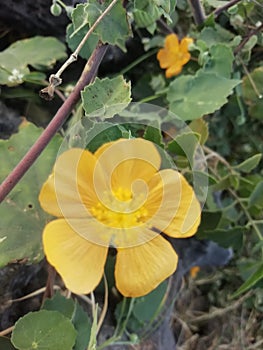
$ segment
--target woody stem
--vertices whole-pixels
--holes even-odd
[[[69,115],[80,96],[80,91],[87,85],[93,81],[97,73],[97,70],[107,50],[107,46],[100,43],[96,48],[89,59],[73,91],[67,99],[59,109],[56,114],[47,127],[22,159],[7,177],[0,186],[0,204],[10,192],[33,164],[40,155],[52,138],[61,127]]]

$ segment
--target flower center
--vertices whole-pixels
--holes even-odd
[[[143,196],[139,195],[135,197],[130,190],[119,187],[116,191],[109,191],[105,192],[103,196],[102,201],[98,202],[95,206],[91,207],[90,211],[93,216],[102,223],[108,226],[116,228],[128,228],[135,227],[139,225],[144,223],[148,213],[148,211],[142,204]]]

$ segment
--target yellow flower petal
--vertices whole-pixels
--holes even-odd
[[[157,58],[158,60],[161,68],[167,68],[172,64],[174,63],[174,56],[169,53],[166,49],[161,49],[158,51]]]
[[[178,75],[182,71],[182,67],[190,60],[191,56],[188,51],[188,45],[194,41],[190,38],[183,38],[179,44],[178,38],[175,34],[171,34],[166,37],[165,42],[165,47],[162,49],[160,49],[157,55],[157,59],[159,60],[160,67],[166,69],[166,78],[170,78],[173,76]]]
[[[99,283],[102,277],[107,256],[108,248],[93,244],[76,234],[64,219],[60,219],[51,222],[44,228],[43,238],[44,250],[48,261],[58,272],[61,276],[67,288],[74,293],[81,294],[86,294],[92,291]]]
[[[193,39],[191,38],[186,37],[182,39],[180,43],[180,50],[185,53],[188,53],[188,49],[190,44],[193,43]]]
[[[178,62],[172,65],[167,69],[165,73],[166,77],[166,78],[170,78],[181,73],[183,65],[178,61]]]
[[[200,222],[200,218],[201,212],[200,205],[195,196],[193,189],[179,172],[171,169],[165,169],[156,174],[149,183],[150,192],[145,205],[149,212],[148,225],[154,227],[172,237],[180,238],[184,238],[192,236],[195,233]]]
[[[57,201],[53,172],[48,178],[46,182],[43,185],[40,192],[39,197],[39,201],[42,208],[48,213],[54,216],[58,217],[62,217],[63,215]]]
[[[176,34],[171,34],[166,37],[165,42],[165,46],[164,48],[159,50],[157,56],[158,61],[159,59],[160,67],[163,68],[167,68],[173,64],[174,64],[177,54],[179,50],[179,43],[178,38]]]
[[[140,182],[147,182],[159,169],[161,162],[161,158],[156,148],[152,142],[139,138],[135,139],[122,139],[117,142],[106,143],[104,146],[98,149],[95,154],[102,168],[109,177],[109,181],[114,191],[120,188],[128,189],[132,191],[136,190],[131,186],[138,184],[140,191],[142,186],[137,183]]]
[[[41,205],[44,210],[52,215],[59,217],[63,216],[68,217],[85,217],[90,214],[86,209],[99,201],[93,187],[93,176],[95,165],[96,167],[96,182],[101,191],[104,191],[105,187],[105,178],[95,156],[86,150],[78,149],[70,149],[59,156],[55,164],[52,174],[44,184],[39,195],[39,200]]]
[[[142,245],[132,248],[117,249],[117,255],[115,269],[116,288],[121,292],[121,294],[127,297],[139,297],[147,294],[157,287],[162,282],[172,274],[173,274],[176,269],[178,261],[177,255],[169,242],[159,235],[156,238]]]
[[[172,33],[167,36],[166,35],[165,42],[165,47],[168,51],[172,51],[177,52],[179,49],[179,43],[178,36],[174,33]]]

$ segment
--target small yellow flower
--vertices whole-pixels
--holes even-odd
[[[149,293],[176,270],[178,257],[171,245],[159,232],[163,232],[171,237],[184,238],[194,235],[200,222],[200,206],[191,187],[180,173],[171,169],[160,170],[161,156],[152,142],[141,139],[122,139],[102,145],[94,154],[86,150],[75,148],[68,150],[58,157],[52,173],[42,187],[39,197],[42,209],[58,218],[47,224],[43,233],[44,250],[49,263],[54,266],[63,279],[68,289],[75,293],[84,294],[91,292],[99,283],[102,277],[109,247],[113,246],[117,250],[115,270],[116,287],[126,297],[137,297]]]
[[[190,60],[191,56],[189,52],[188,53],[188,48],[189,44],[193,42],[193,38],[188,38],[186,37],[182,39],[180,43],[179,42],[177,35],[173,33],[168,35],[165,39],[165,44],[164,48],[163,48],[158,51],[157,58],[159,62],[161,68],[166,69],[165,74],[167,78],[171,78],[173,76],[178,75],[182,71],[182,67]]]
[[[200,267],[198,266],[195,266],[191,267],[190,271],[190,275],[192,279],[195,279],[197,276],[200,270]]]

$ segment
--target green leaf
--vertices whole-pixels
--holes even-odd
[[[43,257],[42,246],[42,231],[50,216],[45,213],[41,208],[38,201],[39,192],[44,182],[47,178],[51,171],[61,142],[61,136],[55,136],[43,152],[35,163],[7,197],[0,207],[0,267],[15,259],[19,259],[26,258],[30,261],[38,261]],[[8,140],[0,140],[0,153],[1,157],[0,182],[6,177],[17,164],[39,136],[43,130],[28,122],[24,122],[20,127],[19,132],[15,134]]]
[[[87,150],[88,148],[92,153],[94,152],[102,145],[107,142],[114,141],[122,137],[122,132],[123,132],[122,128],[118,125],[106,122],[100,122],[102,123],[97,122],[99,123],[95,123],[93,127],[89,130],[86,133],[85,140]]]
[[[90,26],[89,27],[88,20],[87,5],[83,4],[78,4],[72,12],[72,24],[69,24],[67,28],[66,39],[69,46],[73,52],[77,47],[88,31]],[[83,58],[88,59],[93,51],[97,45],[99,41],[99,37],[93,32],[85,43],[80,51],[79,55]]]
[[[174,154],[182,156],[187,158],[191,165],[193,163],[193,159],[196,149],[199,144],[200,135],[196,133],[192,132],[186,132],[175,137],[175,139],[168,143],[168,151],[169,151]]]
[[[174,10],[176,1],[172,0],[168,1],[169,0],[154,0],[156,1],[148,0],[134,0],[133,16],[137,27],[142,28],[146,28],[152,35],[156,28],[156,21],[163,15],[170,22],[172,21],[170,17],[170,13]]]
[[[50,299],[46,299],[42,307],[42,309],[52,311],[57,311],[64,315],[66,317],[70,319],[71,319],[74,311],[74,301],[71,299],[66,298],[63,296],[58,292]]]
[[[262,120],[263,118],[263,112],[262,114],[263,108],[263,68],[262,66],[258,68],[257,68],[250,74],[250,78],[246,75],[243,79],[242,88],[243,99],[244,97],[245,102],[248,106],[248,112],[251,117],[256,118]],[[257,91],[256,91],[254,86],[251,85],[251,83],[250,79],[252,79],[256,87]]]
[[[56,311],[41,310],[36,312],[31,312],[17,321],[14,328],[11,339],[12,343],[17,349],[22,350],[72,350],[76,337],[76,331],[68,318]]]
[[[205,63],[204,71],[207,72],[218,74],[218,75],[226,78],[230,78],[233,68],[234,55],[233,54],[232,49],[224,44],[218,43],[220,44],[212,45],[209,51],[210,56],[209,60]]]
[[[54,37],[45,37],[38,36],[28,39],[24,39],[16,42],[0,53],[0,84],[11,86],[22,84],[24,75],[29,74],[29,65],[40,70],[52,68],[57,61],[66,58],[66,49],[64,44]]]
[[[73,24],[69,24],[67,28],[66,35],[66,40],[68,45],[72,52],[75,51],[75,50],[85,35],[88,29],[87,30],[88,25],[82,28],[73,35],[74,29]],[[80,57],[87,59],[90,57],[93,51],[98,43],[99,39],[98,36],[93,33],[92,33],[82,48],[79,53]]]
[[[119,1],[111,8],[110,13],[106,15],[96,27],[80,52],[81,57],[88,58],[92,47],[94,49],[99,40],[104,43],[106,43],[119,46],[123,51],[126,51],[125,43],[129,36],[131,36],[131,32],[126,13],[121,1]],[[78,4],[72,13],[72,25],[69,26],[67,30],[67,41],[71,49],[74,50],[90,28],[111,3],[111,0],[107,0],[101,3],[96,0],[91,0],[86,4]]]
[[[217,8],[225,5],[229,3],[227,2],[229,1],[209,0],[204,1],[209,4],[211,6],[215,8]]]
[[[151,141],[157,145],[161,147],[164,147],[164,145],[162,141],[162,134],[160,128],[160,123],[157,121],[152,121],[146,128],[143,137],[145,139]]]
[[[76,300],[75,302],[71,299],[65,298],[58,291],[52,299],[46,299],[41,309],[52,311],[58,311],[66,317],[71,320],[77,332],[76,343],[75,341],[74,350],[86,350],[89,340],[90,336],[91,322],[87,314],[82,308]]]
[[[247,64],[249,63],[251,58],[252,50],[257,43],[258,42],[258,38],[257,35],[252,35],[243,47],[242,46],[241,52],[240,54],[244,63]],[[240,17],[238,14],[237,17]],[[239,23],[239,20],[238,21]],[[243,23],[242,24],[243,26]]]
[[[216,191],[222,190],[230,188],[238,189],[239,185],[240,175],[238,174],[231,173],[227,175],[214,185],[213,186],[213,190]]]
[[[215,230],[219,224],[222,217],[222,212],[220,211],[213,211],[203,210],[202,214],[201,223],[198,229],[197,236],[201,239],[207,234],[204,232]]]
[[[74,326],[77,331],[77,336],[74,348],[74,350],[86,350],[89,343],[90,337],[91,327],[92,325],[90,320],[87,314],[79,304],[76,300],[75,305],[75,307],[72,322]]]
[[[262,181],[258,183],[252,193],[249,199],[249,203],[248,203],[250,207],[252,206],[256,206],[263,207],[263,181]]]
[[[262,157],[262,154],[257,154],[247,159],[243,162],[233,167],[234,169],[245,173],[249,173],[258,166],[259,163]]]
[[[243,281],[246,281],[250,276],[256,272],[261,265],[262,263],[262,261],[258,261],[251,258],[247,258],[244,260],[242,259],[241,261],[237,262],[237,266],[241,277]],[[262,241],[258,242],[261,243],[261,248],[259,249],[262,249]],[[254,250],[253,248],[253,252],[255,252]]]
[[[216,179],[209,174],[204,170],[204,171],[191,170],[190,172],[186,171],[185,174],[184,174],[189,183],[193,185],[195,192],[199,200],[199,201],[204,202],[207,200],[208,187],[216,183]]]
[[[162,306],[164,306],[165,298],[167,290],[168,285],[166,281],[162,283],[158,286],[158,287],[144,297],[140,297],[135,299],[135,303],[133,309],[133,315],[140,321],[148,323],[149,322],[154,320],[159,312],[161,311]]]
[[[166,280],[155,289],[151,292],[145,296],[133,299],[125,299],[117,305],[115,312],[116,320],[121,318],[125,319],[130,309],[131,313],[127,323],[127,328],[129,332],[133,332],[142,334],[142,331],[146,333],[147,331],[152,330],[152,324],[162,310],[163,306],[164,306],[167,294],[167,288],[168,284]],[[133,307],[131,308],[131,303],[133,303]]]
[[[24,75],[23,80],[26,82],[39,83],[43,84],[43,82],[46,78],[46,75],[44,73],[38,72],[31,72],[28,74]]]
[[[239,80],[227,79],[221,76],[219,76],[213,73],[207,73],[200,70],[195,76],[185,75],[174,80],[169,87],[167,96],[170,106],[170,111],[183,120],[192,120],[197,119],[206,114],[213,113],[227,102],[227,96],[231,94],[234,87],[239,84]]]
[[[135,9],[133,12],[135,22],[138,28],[145,28],[152,34],[153,34],[157,27],[156,22],[161,16],[162,15],[162,11],[157,7],[150,7],[150,11],[149,12],[144,10]]]
[[[72,13],[71,17],[74,30],[74,33],[71,35],[74,35],[81,29],[85,27],[87,32],[89,28],[87,25],[89,24],[88,17],[88,9],[87,4],[77,4],[77,5],[72,12]]]
[[[262,263],[259,267],[246,281],[235,293],[231,295],[231,298],[235,298],[246,291],[250,289],[258,282],[263,279],[263,265]]]
[[[127,15],[121,1],[118,1],[112,8],[109,14],[105,16],[102,20],[94,30],[94,33],[98,35],[100,40],[104,43],[106,43],[119,46],[123,51],[126,51],[125,43],[131,34],[130,27],[127,19]],[[113,0],[107,0],[100,3],[96,0],[90,0],[88,4],[84,5],[87,9],[89,26],[92,26],[98,18],[106,9],[110,4]]]
[[[9,339],[10,338],[2,337],[0,335],[0,349],[5,350],[16,350],[12,344],[11,343]]]
[[[196,133],[200,135],[200,137],[199,141],[201,145],[204,145],[207,140],[209,135],[208,124],[209,123],[205,122],[202,118],[194,120],[189,124],[189,127],[194,131],[192,132]]]
[[[244,231],[245,231],[244,227],[234,227],[236,228],[228,229],[219,229],[203,231],[204,232],[198,234],[198,238],[203,239],[208,239],[214,241],[224,248],[232,247],[232,248],[237,250],[241,249],[243,245]]]
[[[234,40],[235,36],[234,34],[217,24],[215,24],[214,28],[210,27],[204,27],[201,32],[199,37],[199,41],[200,40],[206,43],[207,47],[210,47],[216,44],[221,43],[232,46],[232,40]]]
[[[96,78],[93,84],[86,86],[84,90],[81,94],[83,105],[85,111],[87,116],[92,117],[98,116],[102,118],[110,118],[119,113],[127,107],[131,100],[131,87],[130,83],[127,83],[122,76],[118,76],[112,79],[108,78],[100,79]]]

